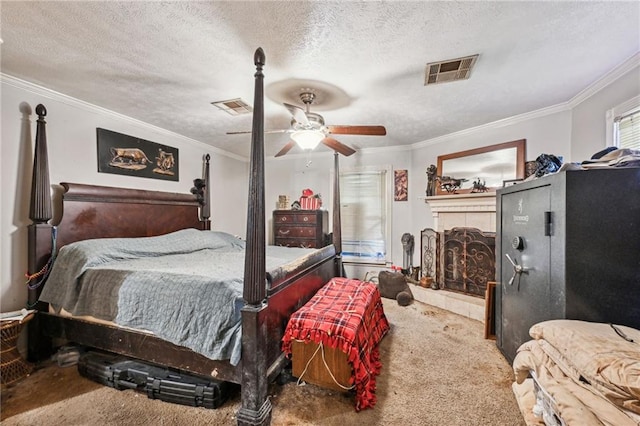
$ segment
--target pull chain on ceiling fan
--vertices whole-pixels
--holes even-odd
[[[291,133],[291,139],[275,156],[282,156],[289,152],[296,143],[304,150],[313,150],[321,143],[341,154],[349,156],[355,153],[354,149],[329,136],[330,134],[351,135],[382,136],[386,135],[386,130],[384,126],[376,125],[371,126],[365,125],[325,125],[325,120],[321,115],[310,111],[310,107],[316,96],[313,90],[300,92],[300,99],[305,106],[305,109],[295,105],[282,103],[292,116],[291,129],[269,131],[264,133]],[[239,134],[251,132],[227,132],[227,134]]]

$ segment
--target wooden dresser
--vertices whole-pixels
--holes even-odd
[[[325,210],[275,210],[273,213],[273,225],[274,245],[293,247],[318,248],[327,245],[328,219],[328,212]]]

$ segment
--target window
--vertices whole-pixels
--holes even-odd
[[[607,111],[606,117],[607,129],[607,146],[615,146],[621,148],[640,149],[640,96],[636,96],[628,101]]]
[[[390,227],[391,221],[389,193],[388,188],[391,188],[389,168],[367,169],[352,171],[341,171],[340,178],[342,241],[342,253],[344,261],[385,264],[390,254]]]
[[[616,117],[614,120],[614,144],[620,148],[640,149],[640,107],[639,109],[622,116]]]

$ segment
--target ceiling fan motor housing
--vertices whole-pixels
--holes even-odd
[[[296,130],[321,130],[325,126],[325,122],[323,117],[319,114],[310,112],[306,112],[307,119],[309,123],[308,127],[298,122],[295,118],[292,118],[291,123],[292,128]]]
[[[308,105],[312,104],[316,96],[314,92],[309,91],[305,91],[305,92],[300,93],[300,98],[302,102],[306,105],[308,110]]]

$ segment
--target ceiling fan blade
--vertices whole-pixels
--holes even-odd
[[[263,133],[267,134],[284,133],[291,131],[288,129],[283,129],[279,130],[272,130],[266,131]],[[235,131],[231,132],[227,132],[225,133],[229,135],[242,134],[250,134],[253,132],[251,131]]]
[[[285,155],[295,144],[295,142],[293,141],[289,141],[275,156],[275,157],[279,157]]]
[[[291,114],[295,120],[297,122],[302,125],[308,126],[310,124],[305,112],[304,109],[301,108],[297,106],[286,103],[282,103],[288,110]]]
[[[355,153],[356,151],[348,146],[343,144],[335,139],[329,137],[325,137],[321,142],[325,145],[334,150],[346,156],[349,156]]]
[[[358,126],[346,125],[331,125],[327,127],[330,133],[334,134],[353,135],[361,135],[382,136],[386,135],[386,130],[384,126],[373,126],[362,125]]]

